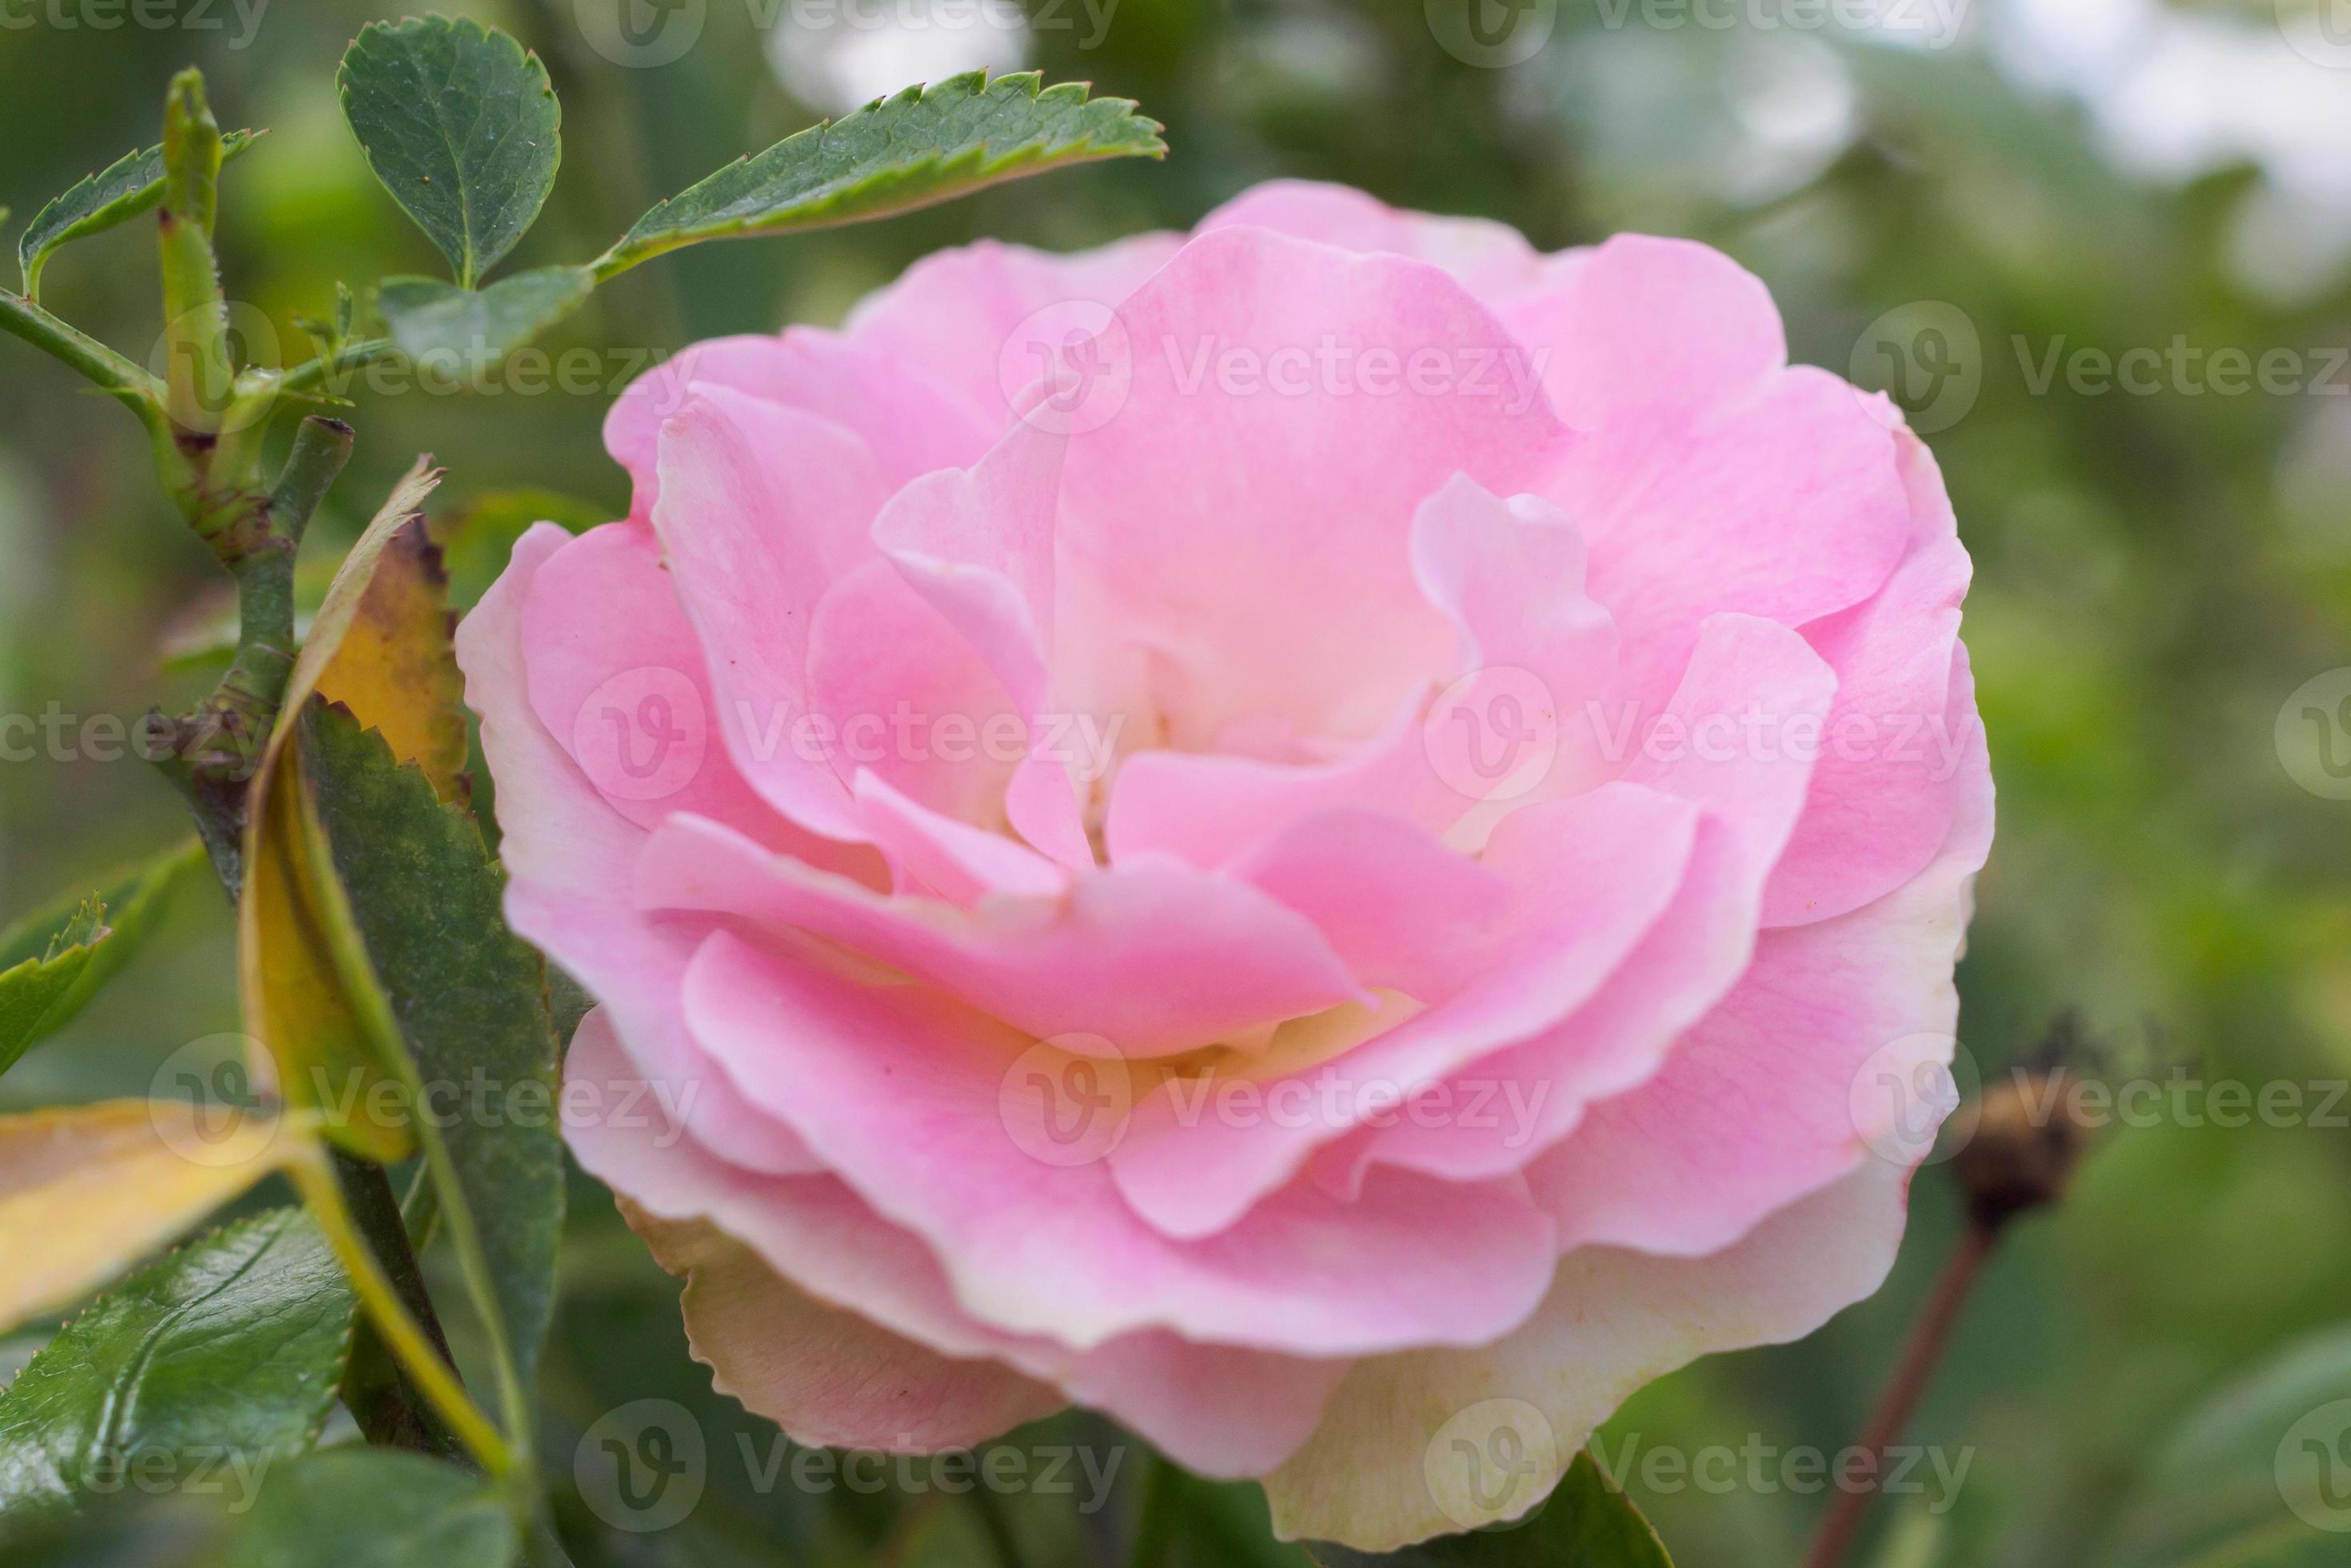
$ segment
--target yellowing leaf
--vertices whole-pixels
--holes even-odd
[[[252,800],[245,890],[239,910],[240,980],[248,1030],[268,1051],[252,1069],[289,1104],[317,1111],[331,1141],[387,1164],[413,1151],[413,1132],[404,1116],[381,1116],[383,1107],[405,1104],[396,1067],[405,1049],[357,930],[318,816],[298,744],[273,751]],[[280,731],[290,735],[300,726],[298,713],[280,721]]]
[[[300,1154],[305,1146],[304,1123],[241,1113],[216,1124],[216,1113],[177,1100],[125,1100],[0,1117],[0,1333],[85,1296]]]
[[[287,700],[251,787],[239,919],[239,970],[247,1029],[268,1056],[252,1066],[291,1105],[315,1110],[332,1142],[382,1163],[405,1156],[415,1145],[403,1088],[412,1079],[397,1024],[368,957],[324,834],[299,743],[307,712],[330,694],[385,734],[402,759],[419,763],[440,794],[454,790],[466,745],[436,553],[426,539],[420,507],[440,477],[420,458],[352,548],[321,603],[290,679]]]
[[[295,670],[284,712],[295,715],[313,690],[350,708],[363,726],[382,732],[398,759],[420,766],[444,800],[455,798],[466,759],[467,736],[462,704],[463,679],[455,661],[443,558],[429,538],[421,508],[441,476],[420,457],[347,556],[314,619]]]

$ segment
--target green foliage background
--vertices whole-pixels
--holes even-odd
[[[666,257],[610,284],[548,344],[606,350],[596,393],[358,392],[359,451],[315,533],[325,556],[423,449],[449,467],[441,510],[509,486],[562,490],[616,514],[626,490],[597,436],[609,396],[635,366],[706,335],[830,319],[925,251],[985,234],[1064,248],[1191,220],[1249,183],[1280,173],[1344,180],[1403,205],[1497,215],[1553,248],[1631,227],[1707,238],[1771,283],[1800,359],[1844,371],[1872,319],[1914,300],[1955,305],[1980,335],[1980,396],[1933,438],[1979,570],[1966,621],[2001,793],[2001,826],[1963,976],[1962,1040],[1987,1073],[2027,1050],[2059,1009],[2078,1006],[2122,1073],[2318,1085],[2351,1075],[2351,805],[2304,793],[2281,768],[2271,728],[2290,692],[2351,658],[2351,375],[2334,371],[2334,395],[2035,392],[2019,359],[2074,348],[2295,349],[2312,367],[2351,329],[2351,276],[2283,305],[2248,291],[2230,262],[2233,223],[2262,176],[2244,167],[2165,184],[2118,169],[2072,108],[2020,95],[1969,46],[1915,52],[1832,41],[1857,95],[1858,138],[1816,178],[1757,204],[1736,199],[1737,88],[1758,68],[1746,34],[1608,26],[1593,0],[1563,0],[1551,43],[1523,67],[1479,70],[1435,47],[1419,5],[1122,0],[1096,47],[1086,11],[1064,2],[1034,35],[1048,80],[1084,77],[1167,123],[1169,160],[1068,172],[876,226]],[[2105,1140],[2064,1212],[2022,1227],[1993,1267],[1913,1435],[1974,1456],[1955,1504],[1883,1507],[1877,1562],[2056,1568],[2117,1560],[2158,1447],[2207,1398],[2290,1340],[2351,1317],[2351,1141],[2340,1125],[2223,1128],[2168,1115]],[[336,281],[439,269],[429,244],[378,190],[336,110],[334,63],[375,4],[276,0],[250,37],[226,4],[217,29],[55,26],[50,1],[0,0],[0,193],[12,235],[46,197],[152,135],[170,72],[201,63],[224,124],[272,128],[225,176],[221,242],[230,289],[298,353],[297,317],[330,314]],[[158,632],[214,578],[209,559],[156,494],[136,426],[26,348],[0,344],[0,712],[121,716],[201,689],[157,670]],[[674,1290],[584,1188],[544,1377],[553,1469],[599,1414],[633,1398],[676,1397],[705,1416],[713,1491],[686,1531],[605,1542],[611,1563],[970,1560],[977,1523],[937,1497],[758,1494],[735,1440],[772,1430],[711,1396],[675,1326]],[[621,70],[586,47],[568,0],[459,6],[538,48],[563,98],[567,156],[550,205],[509,267],[591,256],[657,198],[815,118],[776,84],[746,5],[713,0],[700,46],[659,69]],[[1612,1449],[1848,1442],[1957,1221],[1946,1180],[1919,1178],[1912,1235],[1887,1290],[1801,1345],[1704,1363],[1647,1391],[1608,1428]],[[164,1057],[235,1022],[230,924],[212,892],[190,888],[131,973],[0,1083],[5,1106],[145,1092]],[[0,762],[0,915],[183,834],[180,801],[139,762]],[[1794,1562],[1820,1499],[1774,1488],[1646,1486],[1636,1465],[1630,1487],[1687,1568]],[[137,358],[156,337],[152,249],[140,226],[78,246],[49,268],[46,302]],[[1071,1561],[1119,1521],[1014,1498],[1011,1525],[1041,1561]],[[1246,1493],[1199,1487],[1191,1495],[1196,1562],[1240,1562],[1256,1506]],[[40,1336],[0,1344],[4,1376]]]

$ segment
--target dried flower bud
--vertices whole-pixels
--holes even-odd
[[[2059,1067],[2043,1072],[2018,1073],[2000,1079],[1955,1113],[1952,1132],[1959,1148],[1950,1166],[1968,1195],[1971,1214],[1980,1224],[1994,1228],[2021,1213],[2058,1201],[2065,1192],[2095,1131],[2084,1118],[2074,1075]]]

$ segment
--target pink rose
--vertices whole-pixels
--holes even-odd
[[[632,517],[576,538],[541,524],[460,633],[504,826],[511,921],[601,999],[569,1052],[569,1139],[689,1287],[687,1325],[720,1385],[804,1441],[911,1451],[971,1445],[1072,1401],[1101,1409],[1197,1472],[1262,1479],[1280,1532],[1381,1549],[1525,1511],[1628,1392],[1702,1353],[1801,1336],[1878,1284],[1898,1245],[1909,1167],[1939,1105],[1899,1103],[1952,1049],[1952,968],[1991,831],[1991,785],[1958,623],[1970,568],[1936,465],[1890,406],[1786,355],[1767,290],[1704,246],[1635,235],[1548,257],[1494,224],[1394,213],[1352,190],[1280,183],[1242,195],[1186,237],[1150,235],[1074,257],[986,244],[931,257],[857,309],[847,328],[704,343],[629,390],[606,431],[636,486]]]

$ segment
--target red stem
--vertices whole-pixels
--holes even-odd
[[[1922,1306],[1900,1356],[1857,1445],[1874,1458],[1872,1475],[1883,1473],[1886,1450],[1899,1440],[1945,1349],[1952,1329],[1997,1236],[1994,1228],[1970,1219]],[[1840,1568],[1876,1495],[1874,1488],[1837,1490],[1817,1530],[1806,1560],[1806,1568]]]

